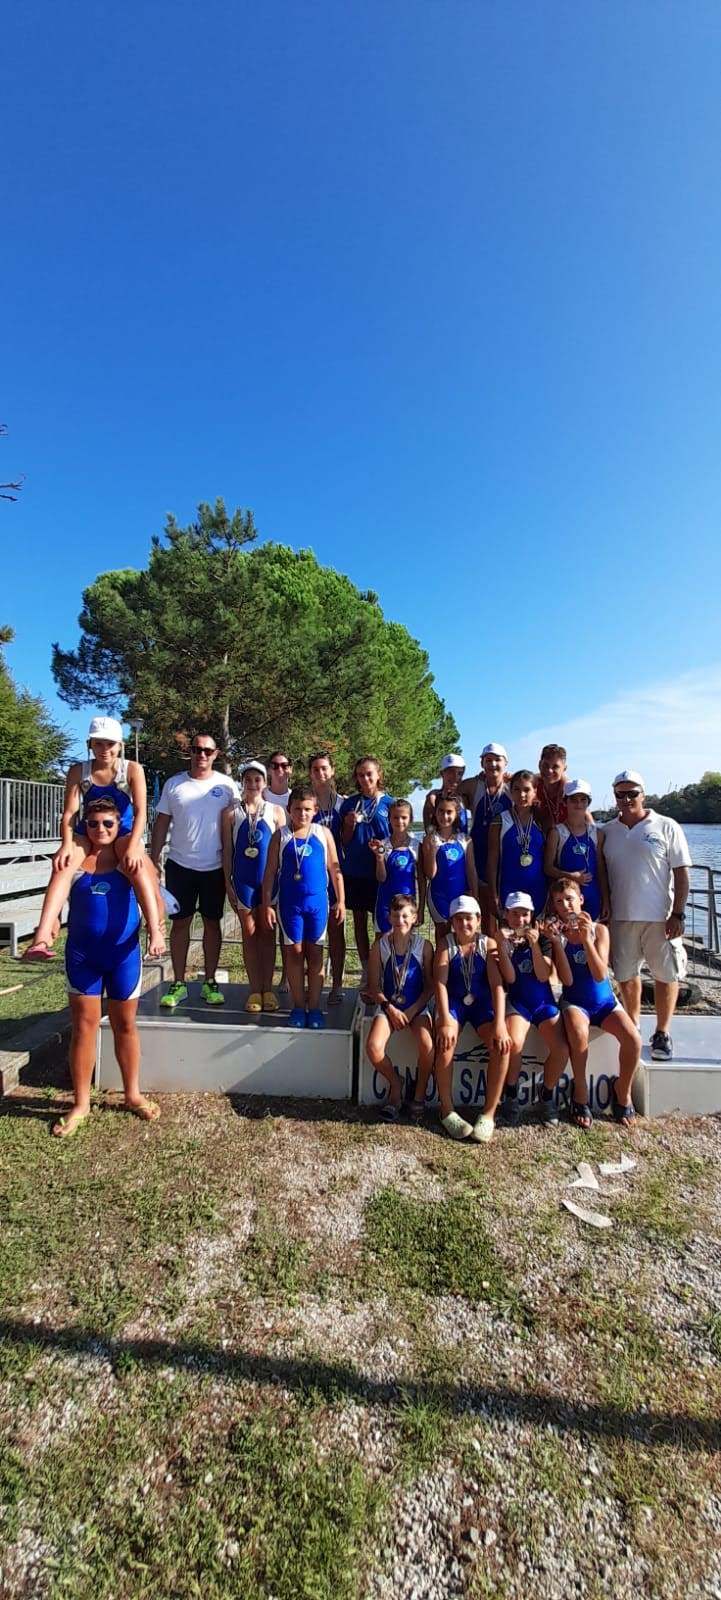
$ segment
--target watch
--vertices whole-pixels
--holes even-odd
[[[684,909],[680,911],[676,910],[672,910],[671,915],[683,925],[685,925],[686,918]]]

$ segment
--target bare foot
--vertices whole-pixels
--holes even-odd
[[[60,1117],[52,1128],[52,1135],[57,1138],[68,1138],[77,1132],[82,1123],[86,1121],[89,1115],[89,1111],[82,1111],[74,1106],[68,1113]]]
[[[141,1120],[149,1122],[154,1122],[160,1117],[161,1111],[158,1104],[149,1100],[145,1096],[141,1096],[137,1102],[124,1101],[124,1108],[129,1112],[136,1116]]]

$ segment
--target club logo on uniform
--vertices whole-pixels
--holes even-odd
[[[215,786],[211,791],[212,797],[218,798],[222,797],[224,791],[221,786]]]

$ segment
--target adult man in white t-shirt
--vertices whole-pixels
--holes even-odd
[[[170,1010],[188,998],[185,976],[192,920],[197,908],[202,916],[205,979],[201,993],[208,1004],[222,1004],[225,998],[217,983],[216,974],[222,941],[221,922],[225,898],[225,883],[222,860],[221,818],[231,799],[239,796],[234,780],[212,770],[218,751],[212,734],[198,733],[191,740],[190,774],[179,773],[166,781],[159,799],[149,853],[157,870],[169,827],[170,845],[165,870],[166,890],[176,898],[179,909],[172,917],[170,944],[174,981],[159,1003]]]
[[[640,1019],[642,990],[640,972],[645,959],[655,983],[656,1029],[651,1039],[651,1058],[670,1061],[673,1051],[670,1028],[678,996],[679,980],[686,972],[687,960],[682,940],[691,861],[686,838],[680,825],[674,820],[646,808],[643,780],[638,772],[626,768],[614,779],[614,792],[620,816],[604,826],[604,854],[609,880],[611,908],[611,963],[621,990],[624,1007],[638,1027]]]

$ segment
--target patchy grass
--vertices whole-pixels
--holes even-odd
[[[517,1293],[502,1265],[483,1222],[478,1193],[472,1190],[451,1194],[441,1202],[422,1202],[406,1197],[390,1186],[371,1198],[366,1213],[366,1237],[371,1273],[374,1267],[378,1281],[399,1291],[417,1289],[431,1295],[459,1295],[473,1303],[484,1300],[506,1307],[517,1302]]]

